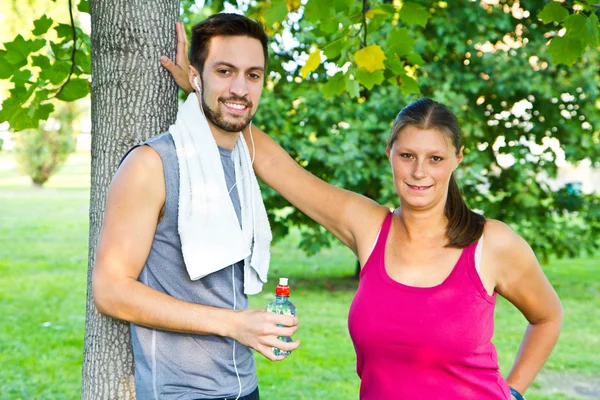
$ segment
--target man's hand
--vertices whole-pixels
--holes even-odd
[[[300,345],[300,341],[288,342],[284,342],[278,339],[278,336],[291,336],[296,332],[298,323],[297,317],[277,314],[261,310],[252,309],[248,310],[238,311],[238,315],[232,327],[233,331],[226,334],[240,343],[257,351],[267,358],[272,361],[277,361],[285,359],[286,355],[275,356],[272,348],[276,348],[287,351],[293,351]]]
[[[188,80],[189,61],[188,56],[188,43],[184,27],[182,22],[176,22],[177,45],[176,58],[176,63],[174,63],[166,56],[161,56],[160,61],[162,66],[170,72],[176,83],[186,94],[188,94],[194,91]]]

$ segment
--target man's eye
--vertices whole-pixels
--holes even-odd
[[[230,74],[230,71],[225,69],[220,69],[216,71],[220,74],[226,75]]]
[[[259,79],[262,77],[259,74],[251,73],[250,72],[249,77],[252,79]]]
[[[432,155],[431,160],[435,162],[439,162],[443,160],[443,158],[438,156],[433,156]]]

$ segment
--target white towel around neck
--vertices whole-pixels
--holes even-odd
[[[240,134],[232,153],[237,184],[233,190],[238,190],[241,204],[241,228],[228,192],[232,188],[227,188],[219,151],[207,121],[199,105],[198,99],[195,93],[191,93],[179,110],[175,124],[170,126],[169,131],[174,140],[179,165],[180,179],[179,208],[178,223],[183,255],[187,271],[191,280],[196,280],[244,259],[244,293],[255,294],[262,290],[262,285],[266,282],[270,259],[270,245],[272,235],[256,177],[252,168],[249,152],[244,137]]]

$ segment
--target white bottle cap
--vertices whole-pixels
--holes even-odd
[[[287,286],[288,284],[288,278],[284,278],[282,277],[280,278],[279,279],[279,285]]]

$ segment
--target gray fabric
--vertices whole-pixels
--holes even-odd
[[[138,400],[176,399],[181,400],[237,397],[239,386],[233,363],[233,339],[216,336],[205,336],[162,331],[131,324],[131,331],[135,362],[136,391]],[[179,170],[174,143],[170,133],[165,133],[145,142],[161,156],[165,176],[166,194],[164,216],[157,227],[149,256],[139,278],[140,282],[182,300],[222,308],[233,309],[234,292],[232,286],[232,269],[235,274],[235,289],[236,309],[248,309],[248,298],[243,292],[243,262],[239,262],[196,281],[191,281],[184,265],[178,227]],[[236,353],[235,358],[242,386],[242,397],[256,390],[258,384],[253,350],[236,343]],[[236,180],[230,153],[225,149],[220,149],[227,187],[231,188]],[[239,220],[241,211],[238,192],[234,187],[230,195]]]

